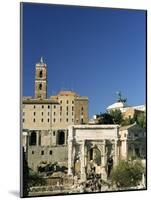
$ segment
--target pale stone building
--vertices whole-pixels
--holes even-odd
[[[67,162],[67,149],[68,127],[69,125],[78,124],[84,124],[88,123],[88,97],[79,95],[72,91],[62,91],[57,94],[58,95],[47,97],[47,65],[44,63],[42,57],[40,62],[36,64],[35,71],[35,97],[23,97],[22,106],[22,112],[23,132],[27,134],[23,134],[23,145],[27,147],[28,161],[28,165],[35,170],[37,170],[37,166],[43,163],[55,162],[59,162],[65,165]]]
[[[111,156],[113,160],[113,167],[121,160],[136,159],[140,159],[144,160],[146,156],[146,134],[144,129],[135,124],[127,126],[121,127],[118,125],[96,125],[73,125],[69,127],[68,146],[68,174],[74,176],[78,176],[84,182],[88,177],[92,164],[95,169],[95,174],[101,175],[102,179],[107,180],[107,161]]]
[[[122,114],[124,119],[129,118],[133,118],[134,116],[145,112],[145,109],[146,111],[145,105],[134,106],[130,106],[126,105],[126,103],[121,100],[118,100],[118,101],[112,104],[107,107],[107,112],[109,112],[110,114],[111,111],[120,110]]]
[[[104,180],[107,179],[107,161],[110,156],[112,156],[114,165],[116,165],[118,161],[120,156],[119,135],[119,126],[117,125],[74,125],[69,127],[68,146],[68,174],[70,175],[79,176],[79,177],[82,181],[86,180],[89,173],[92,165],[95,169],[95,173],[101,176]]]
[[[142,128],[136,124],[131,124],[133,125],[129,125],[121,127],[120,127],[119,131],[120,137],[120,147],[121,145],[120,154],[120,159],[130,159],[134,158],[145,159],[146,157],[146,133],[144,128]]]

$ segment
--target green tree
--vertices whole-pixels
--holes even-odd
[[[131,162],[125,161],[120,161],[118,165],[113,169],[111,174],[112,180],[112,181],[117,187],[122,188],[126,188],[133,187],[138,185],[142,179],[142,175],[145,171],[143,166],[141,162],[142,161],[135,161]]]
[[[133,117],[134,118],[129,117],[131,118],[127,118],[123,119],[122,123],[120,124],[123,126],[124,126],[132,124],[136,123],[135,122],[135,118]]]
[[[99,118],[98,122],[99,120],[99,124],[114,124],[112,116],[108,113],[102,113],[104,114],[100,114]]]
[[[118,109],[110,111],[110,114],[113,120],[114,124],[121,124],[123,120],[123,116],[120,110]]]
[[[24,150],[24,148],[22,149],[23,161],[23,166],[22,177],[23,191],[23,195],[22,193],[23,197],[27,197],[29,192],[28,182],[29,172],[28,164],[26,158]]]
[[[140,127],[145,128],[146,128],[146,113],[144,112],[145,113],[141,113],[136,116],[136,122]]]
[[[40,175],[36,172],[30,171],[28,177],[28,186],[29,188],[33,186],[40,186],[45,185],[46,182],[44,178],[39,176]]]

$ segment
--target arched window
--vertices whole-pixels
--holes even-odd
[[[39,77],[42,78],[43,74],[42,69],[39,73]]]
[[[40,82],[39,86],[39,90],[42,90],[42,84]]]
[[[30,144],[31,145],[36,145],[36,132],[34,131],[32,131],[30,137],[30,142],[29,140]]]
[[[59,131],[58,134],[58,143],[59,145],[63,145],[65,142],[65,133],[63,131]]]

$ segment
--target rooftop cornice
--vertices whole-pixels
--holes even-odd
[[[59,104],[59,102],[55,100],[47,99],[23,99],[22,103],[23,101],[23,104]]]

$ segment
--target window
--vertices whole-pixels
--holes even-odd
[[[74,119],[72,119],[72,122],[74,122]]]
[[[126,137],[126,133],[125,132],[124,137]]]
[[[42,90],[42,84],[40,82],[39,86],[39,90]]]
[[[43,118],[42,117],[41,122],[43,122]]]
[[[50,149],[49,154],[52,155],[52,150],[51,151]]]
[[[60,117],[62,114],[62,112],[60,112]]]
[[[68,122],[68,118],[66,118],[66,122]]]
[[[44,107],[44,105],[42,105],[42,110]]]
[[[83,115],[83,112],[81,112],[81,115]]]
[[[68,105],[66,108],[67,112],[68,110]]]
[[[36,142],[37,139],[36,136],[36,132],[34,131],[32,131],[29,139],[29,145],[36,145],[37,140]]]
[[[34,117],[36,114],[36,112],[34,112]]]
[[[72,105],[72,111],[74,111],[74,107]]]
[[[47,120],[49,123],[49,118]]]
[[[25,120],[25,119],[23,118],[22,120],[24,124]]]
[[[134,137],[138,137],[138,133],[136,133],[135,132]]]
[[[34,151],[32,151],[32,154],[34,154]]]
[[[43,117],[43,112],[41,113],[42,115]]]
[[[83,111],[83,107],[82,106],[81,111]]]
[[[42,78],[43,74],[42,69],[39,73],[39,77]]]
[[[62,106],[60,106],[60,111],[62,111]]]
[[[74,115],[72,111],[72,117]]]
[[[66,112],[67,117],[68,116],[68,112]]]
[[[60,104],[62,104],[62,100],[61,99]]]
[[[53,136],[55,136],[55,131],[53,131]]]
[[[44,151],[42,149],[41,154],[42,155],[44,155]]]
[[[54,111],[54,117],[56,113]]]
[[[60,123],[62,121],[61,117],[60,119]]]
[[[35,118],[34,117],[33,122],[35,122]]]
[[[56,105],[54,105],[54,110],[56,107]]]
[[[57,140],[58,138],[58,143],[59,145],[63,145],[65,142],[65,133],[63,131],[59,131],[58,133],[58,137]]]
[[[50,108],[49,104],[48,106],[48,110]]]
[[[81,124],[83,124],[83,117],[81,120]]]
[[[66,103],[68,104],[69,103],[68,99]]]
[[[57,120],[54,118],[53,121],[54,122]]]
[[[34,106],[34,110],[36,108],[35,104]]]
[[[72,101],[72,104],[74,104],[74,101]]]
[[[23,117],[25,114],[25,112],[23,112]]]
[[[48,115],[49,117],[49,113],[48,111]]]

